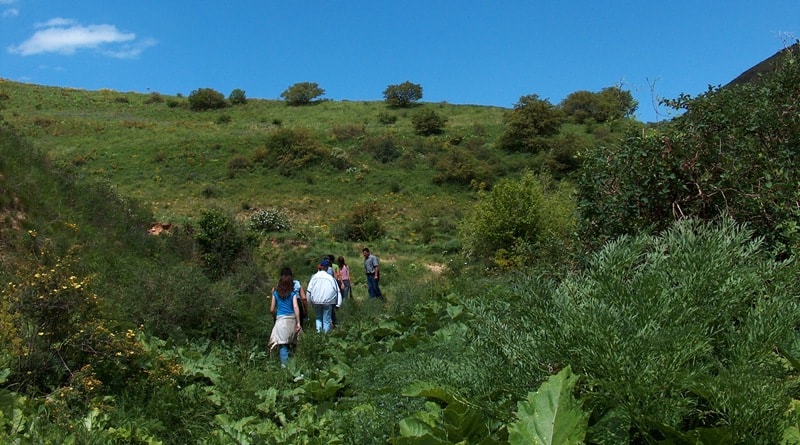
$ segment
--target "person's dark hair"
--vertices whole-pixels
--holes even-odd
[[[339,256],[337,260],[337,263],[341,269],[346,263],[345,264],[345,260],[343,256]]]
[[[291,275],[282,274],[276,287],[276,291],[278,295],[282,300],[288,297],[294,289],[294,283],[293,279]]]
[[[362,249],[362,252],[366,252],[368,253],[370,252],[369,248],[366,248],[366,247]]]
[[[335,256],[331,254],[329,254],[324,257],[326,258],[333,264],[335,261]]]
[[[289,267],[285,267],[281,269],[280,275],[282,276],[287,275],[291,277],[293,277],[293,274],[290,268]]]

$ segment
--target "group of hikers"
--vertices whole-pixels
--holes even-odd
[[[284,367],[288,359],[290,347],[296,342],[308,317],[308,304],[312,306],[315,319],[315,325],[317,333],[326,333],[337,325],[336,309],[341,307],[343,301],[351,297],[351,289],[350,270],[343,256],[336,258],[332,255],[327,255],[318,262],[317,272],[312,275],[305,290],[299,280],[295,279],[290,268],[282,268],[278,282],[271,292],[270,311],[275,319],[270,338],[270,350],[278,346],[280,362]],[[380,275],[378,258],[365,247],[362,251],[369,299],[383,299],[379,284]]]

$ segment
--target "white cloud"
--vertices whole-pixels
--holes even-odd
[[[77,23],[75,20],[58,17],[48,20],[47,22],[34,24],[34,27],[39,28],[64,27],[64,26],[73,25]]]
[[[136,57],[146,48],[155,44],[155,40],[149,39],[136,41],[136,33],[121,32],[115,26],[106,24],[83,26],[73,20],[58,17],[35,25],[37,31],[27,40],[16,46],[8,47],[9,52],[25,56],[47,53],[55,53],[70,55],[81,49],[91,49],[108,56],[120,58],[127,58]]]
[[[154,39],[145,39],[134,43],[120,46],[118,49],[112,50],[106,50],[101,52],[108,56],[116,58],[125,59],[137,58],[146,48],[156,45],[157,41]]]
[[[15,8],[9,8],[11,9],[7,9],[2,12],[2,17],[5,18],[10,17],[14,17],[19,15],[19,10]]]

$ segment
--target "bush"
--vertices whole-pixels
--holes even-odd
[[[336,141],[345,141],[359,138],[366,134],[366,127],[362,124],[344,124],[335,126],[331,129],[331,133],[333,137]]]
[[[198,222],[198,226],[195,236],[198,243],[204,268],[208,276],[213,279],[218,279],[234,271],[237,261],[245,251],[246,241],[233,219],[225,214],[218,210],[208,210],[203,212]]]
[[[388,113],[384,112],[380,112],[382,113],[379,113],[377,119],[380,124],[387,125],[392,125],[396,123],[399,117],[395,114]]]
[[[189,109],[196,111],[201,111],[226,108],[228,103],[222,94],[210,88],[203,88],[192,91],[188,97]]]
[[[98,310],[99,304],[97,297],[89,291],[90,277],[78,278],[76,270],[76,261],[69,256],[58,260],[54,265],[41,265],[29,270],[18,270],[21,281],[11,282],[2,289],[1,300],[4,311],[2,315],[3,337],[8,343],[4,343],[2,358],[15,357],[9,362],[2,363],[3,367],[16,366],[18,383],[22,388],[38,390],[60,386],[67,380],[71,369],[78,369],[86,363],[87,354],[81,350],[80,344],[74,343],[76,337],[90,324],[92,314]]]
[[[336,241],[370,241],[377,240],[386,233],[379,219],[380,207],[376,202],[357,204],[352,211],[344,218],[333,225],[331,229],[332,235]]]
[[[726,214],[748,225],[786,255],[800,251],[800,237],[797,231],[798,184],[800,180],[800,159],[795,152],[800,143],[800,101],[800,57],[789,53],[775,72],[762,77],[758,85],[749,84],[710,90],[697,98],[681,97],[667,103],[686,112],[668,125],[646,131],[630,131],[623,143],[600,147],[589,152],[583,164],[579,187],[584,238],[597,245],[607,239],[649,228],[662,231],[675,220],[687,217],[712,220]]]
[[[282,210],[278,209],[259,209],[251,214],[249,221],[251,230],[262,232],[275,232],[291,230],[291,226],[288,218]]]
[[[589,91],[577,91],[570,94],[559,104],[559,108],[575,123],[582,124],[590,121],[600,123],[633,116],[638,106],[629,91],[623,90],[619,87],[608,87],[595,94]]]
[[[308,166],[314,164],[326,163],[330,158],[330,149],[324,145],[312,131],[305,128],[299,127],[297,128],[279,128],[271,132],[267,139],[266,146],[270,163],[279,169],[282,175],[291,176]]]
[[[447,121],[447,118],[440,115],[430,108],[416,113],[412,117],[411,121],[416,134],[424,136],[436,135],[443,133],[443,129]]]
[[[796,373],[779,353],[797,342],[796,327],[800,321],[796,296],[800,290],[796,263],[774,263],[761,241],[752,239],[753,232],[727,221],[718,226],[687,219],[670,227],[662,236],[625,237],[609,244],[590,258],[584,273],[571,275],[558,284],[528,276],[513,284],[510,294],[498,294],[498,288],[485,297],[464,298],[478,315],[475,332],[481,336],[475,347],[490,347],[499,353],[495,366],[498,382],[514,381],[505,387],[513,392],[536,386],[543,372],[568,366],[582,376],[582,398],[594,414],[596,427],[613,420],[619,425],[612,430],[623,436],[612,443],[684,442],[677,437],[723,437],[714,443],[778,443],[787,424],[785,412],[796,392]]]
[[[402,155],[402,151],[397,146],[393,138],[389,135],[383,135],[366,138],[361,142],[360,149],[363,152],[368,153],[375,159],[383,163],[388,163],[394,161]]]
[[[285,100],[287,104],[295,106],[308,104],[315,99],[325,94],[324,89],[320,88],[317,83],[307,82],[303,82],[292,85],[279,95]]]
[[[552,188],[543,180],[527,172],[520,180],[502,180],[494,186],[490,192],[482,192],[476,205],[468,214],[460,228],[461,239],[468,255],[478,260],[490,259],[495,265],[503,267],[522,268],[533,263],[557,264],[563,261],[570,250],[570,239],[575,226],[575,204],[568,186]]]
[[[404,83],[394,85],[390,85],[384,90],[383,94],[385,101],[389,106],[400,107],[407,107],[422,98],[422,88],[419,84],[414,84],[409,81],[402,82]]]
[[[478,159],[473,152],[465,148],[457,147],[449,147],[439,153],[431,157],[432,166],[437,171],[433,178],[434,183],[440,184],[447,183],[466,185],[477,183],[489,184],[494,178],[494,172],[490,166],[497,165],[493,162],[486,162],[486,160]]]
[[[244,90],[238,89],[233,89],[230,94],[228,100],[232,105],[245,105],[247,102],[246,94]]]
[[[547,148],[546,138],[557,135],[564,120],[563,112],[545,99],[540,99],[536,94],[521,97],[514,109],[506,114],[504,118],[507,128],[498,140],[498,146],[507,151],[536,153]]]
[[[228,177],[233,178],[237,172],[242,170],[246,170],[250,168],[251,164],[250,160],[246,157],[241,155],[238,155],[231,157],[227,164]]]
[[[151,92],[147,99],[145,101],[146,104],[159,103],[161,103],[165,101],[163,97],[160,93],[156,92]]]

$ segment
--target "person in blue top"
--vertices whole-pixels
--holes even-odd
[[[286,275],[291,276],[294,284],[294,289],[298,294],[299,299],[298,304],[300,310],[301,320],[302,327],[305,329],[308,321],[308,304],[306,294],[299,280],[295,279],[293,276],[292,270],[288,267],[284,267],[281,271],[281,276]]]
[[[281,275],[280,279],[276,287],[272,289],[272,296],[270,308],[271,313],[275,316],[275,323],[272,330],[270,338],[270,349],[279,346],[279,355],[282,366],[284,367],[289,357],[289,349],[290,345],[296,342],[298,334],[302,331],[301,318],[298,300],[299,296],[299,292],[295,289],[294,281],[291,275]]]

